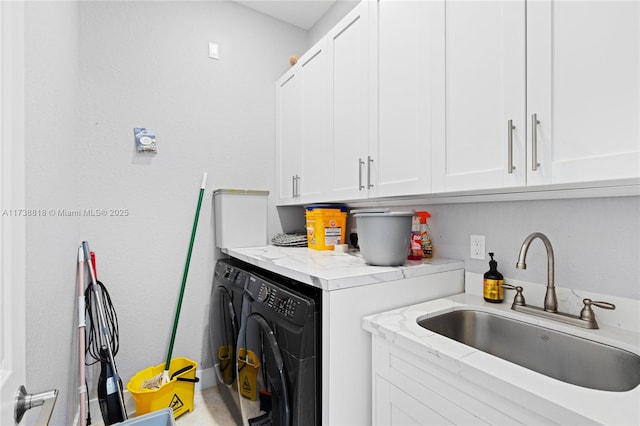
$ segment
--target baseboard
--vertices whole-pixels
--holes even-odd
[[[195,387],[195,391],[200,391],[217,385],[217,381],[215,371],[216,370],[212,367],[200,370],[197,370],[196,376],[200,379],[198,383],[196,383]]]

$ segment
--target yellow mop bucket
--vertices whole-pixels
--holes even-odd
[[[194,409],[194,384],[200,380],[196,376],[197,362],[183,357],[178,357],[171,360],[171,364],[169,372],[170,381],[155,389],[143,389],[143,382],[163,374],[165,363],[147,368],[136,373],[127,384],[127,388],[133,397],[136,405],[136,416],[166,408],[172,408],[174,418]]]

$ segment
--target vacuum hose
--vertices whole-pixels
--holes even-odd
[[[123,392],[122,380],[116,375],[112,362],[119,349],[119,336],[117,316],[109,294],[104,285],[100,281],[96,281],[96,289],[89,285],[85,291],[86,305],[86,311],[90,324],[88,331],[86,352],[93,361],[86,364],[90,366],[100,361],[101,369],[97,390],[100,408],[105,426],[126,420],[126,415],[123,411],[120,396]],[[104,330],[100,329],[101,318],[105,320]],[[101,298],[95,301],[92,295],[96,298]]]

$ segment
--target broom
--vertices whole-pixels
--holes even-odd
[[[172,330],[171,339],[163,373],[144,381],[141,387],[143,389],[155,389],[169,382],[169,372],[174,343],[183,299],[190,262],[198,221],[200,211],[208,173],[204,172],[203,176],[193,225],[191,235],[186,262],[183,274],[182,283]]]

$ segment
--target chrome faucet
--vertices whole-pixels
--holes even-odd
[[[597,329],[598,325],[593,311],[591,307],[594,306],[605,309],[615,309],[615,305],[602,301],[593,301],[587,298],[583,300],[584,306],[579,316],[557,311],[557,299],[554,281],[554,255],[552,246],[548,238],[543,233],[535,232],[526,237],[521,247],[517,263],[516,268],[521,269],[526,269],[525,259],[530,245],[534,239],[538,238],[544,243],[547,253],[547,269],[548,275],[547,286],[544,303],[544,308],[533,306],[526,304],[523,294],[523,287],[504,283],[502,288],[516,290],[516,294],[511,309],[518,311],[552,319],[569,324],[592,329]]]
[[[525,259],[530,245],[534,239],[539,238],[544,244],[547,254],[547,286],[544,303],[544,310],[548,312],[557,312],[557,300],[554,281],[554,255],[553,248],[549,239],[543,234],[539,232],[535,232],[526,237],[521,247],[516,267],[517,269],[526,269]]]

